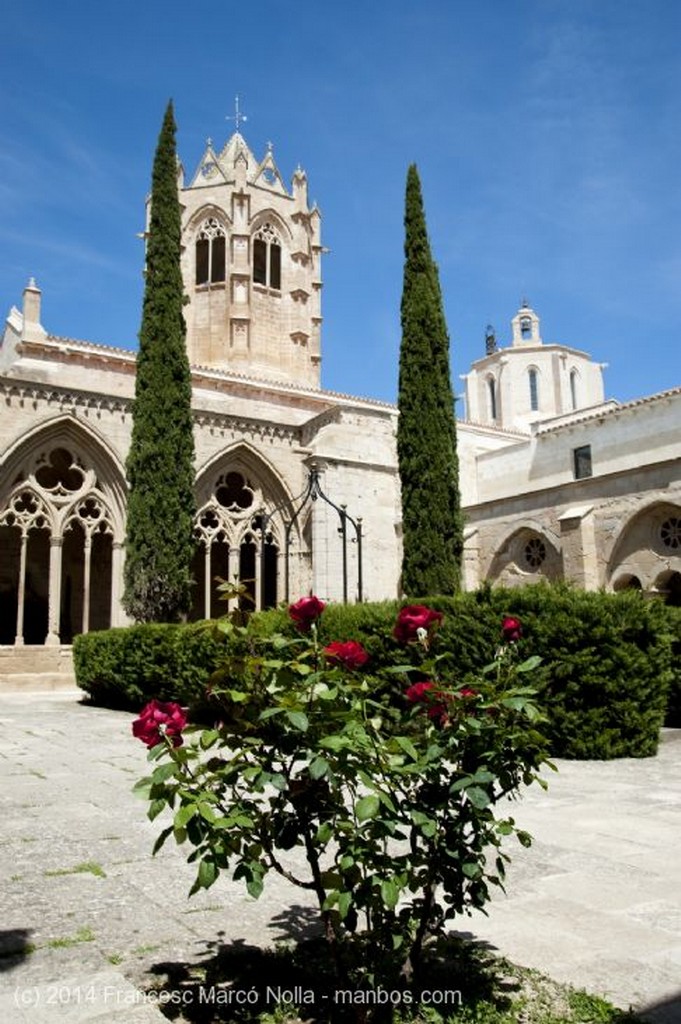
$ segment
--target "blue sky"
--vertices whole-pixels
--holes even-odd
[[[37,0],[4,6],[0,135],[0,313],[17,304],[30,274],[43,289],[43,324],[52,333],[134,348],[140,319],[143,216],[153,153],[167,99],[173,97],[178,125],[178,151],[189,174],[195,170],[208,135],[220,146],[229,135],[236,92],[248,119],[242,132],[259,158],[271,139],[277,164],[287,183],[300,162],[323,215],[323,242],[331,251],[324,261],[323,384],[334,390],[394,401],[396,395],[405,179],[409,162],[419,167],[433,254],[439,266],[451,341],[454,380],[484,353],[485,326],[492,323],[502,344],[510,339],[509,321],[525,296],[541,316],[543,341],[570,344],[607,363],[606,394],[624,400],[681,384],[681,5],[675,0],[401,0],[260,0],[256,3],[159,0]]]

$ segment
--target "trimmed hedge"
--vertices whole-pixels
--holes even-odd
[[[671,607],[668,610],[670,616],[673,635],[672,646],[672,679],[670,685],[666,719],[665,724],[672,727],[681,727],[681,608]]]
[[[73,649],[74,667],[78,685],[87,692],[93,703],[113,708],[137,711],[152,697],[162,700],[176,700],[193,707],[204,704],[206,684],[224,652],[224,639],[212,629],[199,625],[159,624],[144,624],[79,635],[74,638]]]
[[[423,602],[445,613],[438,646],[448,654],[442,665],[442,678],[457,686],[468,682],[487,663],[500,639],[500,620],[505,613],[519,617],[523,624],[520,654],[539,654],[543,663],[532,679],[549,720],[545,729],[554,757],[603,759],[654,755],[671,693],[668,717],[681,712],[681,675],[674,675],[673,645],[681,646],[681,614],[632,591],[614,595],[540,585],[508,590],[487,588],[453,597],[423,598]],[[73,642],[77,681],[99,704],[138,709],[149,698],[174,699],[193,708],[196,713],[206,712],[205,686],[224,649],[224,638],[205,626],[146,626],[81,635]],[[392,631],[399,603],[388,603],[327,607],[321,620],[320,637],[324,644],[334,639],[361,641],[371,656],[371,669],[380,679],[385,668],[401,660]],[[251,617],[250,634],[296,633],[284,608]]]

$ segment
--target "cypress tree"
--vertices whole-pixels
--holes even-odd
[[[174,113],[171,101],[167,108],[158,141],[153,168],[150,218],[146,255],[145,286],[137,362],[132,439],[126,466],[130,489],[128,501],[124,606],[136,621],[170,622],[176,620],[189,610],[191,595],[191,560],[193,552],[194,480],[194,448],[191,409],[191,380],[185,342],[186,329],[183,314],[184,296],[180,265],[181,243],[181,215],[178,195]]]
[[[449,343],[437,268],[431,256],[417,166],[411,164],[407,176],[405,222],[405,259],[401,314],[402,339],[400,353],[397,446],[402,499],[403,544],[402,593],[413,597],[451,593],[459,589],[463,546],[463,524],[460,505],[455,415],[449,363]]]

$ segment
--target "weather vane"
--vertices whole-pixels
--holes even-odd
[[[236,94],[235,101],[235,115],[226,117],[225,120],[234,120],[235,122],[236,132],[239,133],[240,123],[247,121],[247,116],[240,111],[239,104],[239,96]]]

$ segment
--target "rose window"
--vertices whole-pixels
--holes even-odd
[[[237,511],[248,509],[254,503],[254,492],[248,481],[238,472],[229,472],[218,480],[215,495],[217,502],[223,507],[230,510]]]
[[[666,547],[677,550],[681,547],[681,518],[675,517],[670,517],[661,524],[660,529],[660,535],[663,545]]]
[[[524,558],[527,565],[533,569],[539,568],[544,562],[546,558],[546,547],[543,541],[536,537],[529,540],[524,547]]]

